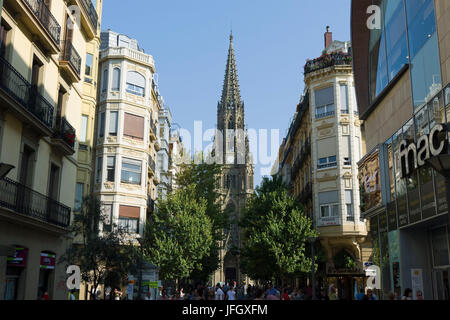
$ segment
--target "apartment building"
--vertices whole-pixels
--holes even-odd
[[[359,201],[358,162],[362,154],[361,125],[356,104],[352,65],[351,42],[334,41],[328,26],[325,35],[325,49],[319,58],[307,61],[304,71],[305,90],[287,135],[280,149],[279,160],[279,172],[292,194],[303,203],[305,212],[313,219],[314,226],[319,234],[319,242],[326,256],[326,264],[321,268],[326,277],[324,285],[335,284],[341,298],[351,300],[354,295],[354,287],[364,287],[364,262],[368,260],[371,252],[367,239],[367,231],[364,218],[360,216]],[[342,261],[352,261],[351,265]]]
[[[171,134],[172,120],[172,116],[170,110],[167,106],[162,105],[162,107],[159,112],[159,141],[160,149],[157,155],[157,173],[159,176],[159,184],[157,187],[157,191],[158,199],[167,199],[167,194],[171,192],[172,188],[172,176],[170,170],[169,171],[171,161],[170,156],[170,148],[169,146]]]
[[[159,180],[156,164],[157,153],[160,149],[159,141],[158,119],[163,102],[153,78],[155,69],[153,57],[142,50],[136,40],[124,35],[109,30],[101,33],[101,46],[99,70],[100,74],[96,137],[96,158],[94,188],[94,195],[98,196],[104,207],[105,212],[110,212],[109,225],[102,225],[101,230],[111,229],[111,225],[115,224],[122,228],[126,229],[133,239],[143,235],[147,216],[154,208]]]
[[[412,288],[414,300],[421,292],[425,300],[449,300],[450,249],[448,196],[450,192],[448,133],[450,118],[450,2],[445,0],[399,1],[379,1],[352,1],[352,38],[354,54],[354,68],[359,111],[364,122],[363,133],[365,144],[365,155],[359,164],[362,195],[362,213],[370,223],[370,233],[373,244],[372,263],[381,269],[381,290],[384,297],[390,292],[402,292],[407,288]],[[367,22],[370,17],[366,14],[367,7],[374,4],[380,7],[380,28],[367,28]]]
[[[0,180],[0,251],[8,252],[0,258],[0,299],[11,300],[17,299],[36,300],[46,292],[51,299],[67,299],[66,275],[64,266],[57,262],[71,243],[67,235],[73,216],[77,177],[80,166],[78,162],[82,129],[82,114],[85,109],[83,102],[88,97],[84,78],[89,64],[86,60],[87,53],[95,54],[95,40],[99,29],[102,1],[96,0],[96,7],[88,0],[79,1],[45,0],[6,0],[1,12],[0,49],[0,167],[5,168],[6,178]]]

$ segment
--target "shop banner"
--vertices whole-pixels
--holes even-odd
[[[28,249],[24,248],[15,248],[15,253],[13,257],[8,257],[7,260],[7,266],[10,267],[20,267],[25,268],[26,266],[26,260]]]
[[[41,253],[40,268],[43,269],[51,269],[49,270],[55,269],[56,261],[56,255],[47,253]]]

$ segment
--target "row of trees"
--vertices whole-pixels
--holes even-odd
[[[130,241],[125,241],[127,235],[116,226],[112,226],[111,231],[99,233],[98,227],[108,219],[102,213],[101,207],[97,200],[91,198],[84,201],[81,212],[75,215],[73,233],[76,238],[81,239],[81,244],[73,246],[62,260],[81,266],[82,280],[93,284],[94,291],[100,284],[112,285],[127,277],[127,273],[135,273],[142,257],[147,261],[160,267],[160,279],[178,281],[184,279],[206,282],[219,266],[219,252],[224,242],[225,232],[230,226],[230,212],[222,209],[222,202],[216,186],[217,178],[221,172],[221,166],[214,164],[190,164],[181,166],[181,171],[176,178],[178,188],[168,195],[167,199],[158,202],[158,209],[151,216],[145,228],[142,248],[138,248]],[[277,280],[282,281],[291,280],[310,272],[312,263],[307,244],[310,237],[316,237],[311,221],[304,213],[301,204],[289,195],[286,187],[279,178],[265,179],[248,200],[247,205],[239,222],[243,235],[242,247],[232,251],[240,256],[242,271],[255,281]]]

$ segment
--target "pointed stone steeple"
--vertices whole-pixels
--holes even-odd
[[[239,84],[235,57],[233,43],[233,35],[231,32],[230,37],[230,43],[227,62],[221,102],[221,107],[224,108],[231,106],[233,107],[237,107],[241,105],[241,100]]]

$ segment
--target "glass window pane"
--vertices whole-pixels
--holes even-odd
[[[110,125],[109,130],[110,135],[117,135],[118,116],[118,112],[116,111],[111,111],[110,114]]]
[[[341,111],[344,113],[348,113],[349,109],[348,100],[348,86],[346,85],[340,85],[340,89],[341,107]]]
[[[328,105],[330,104],[334,104],[334,87],[329,87],[327,88],[315,91],[315,102],[316,108],[322,106]]]
[[[75,206],[75,211],[79,211],[81,209],[82,205],[82,200],[84,192],[84,184],[82,183],[77,183],[76,186]]]
[[[442,228],[432,230],[431,233],[432,240],[432,244],[433,262],[435,267],[440,266],[447,266],[450,264],[449,257],[448,241],[447,236],[447,232],[446,227],[440,227]]]
[[[338,217],[339,215],[339,205],[335,204],[336,205],[332,205],[332,216],[334,217]]]
[[[393,79],[403,66],[408,63],[407,37],[406,32],[406,21],[403,0],[388,0],[386,7],[385,23],[386,33],[386,45],[388,61],[389,82]]]
[[[120,89],[120,76],[121,72],[119,68],[114,68],[113,71],[113,77],[112,90],[115,91],[119,91]]]
[[[80,136],[80,142],[86,142],[87,134],[88,120],[88,116],[84,115],[82,115],[81,129]]]
[[[87,55],[86,53],[86,62],[85,71],[85,75],[91,76],[92,74],[93,59],[93,55],[88,53]]]

